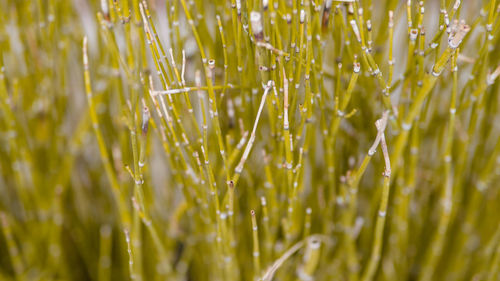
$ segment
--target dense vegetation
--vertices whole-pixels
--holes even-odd
[[[496,0],[470,1],[450,0],[405,1],[345,0],[152,0],[34,1],[0,0],[0,280],[261,280],[500,280],[500,101],[499,91],[500,60],[499,4]]]

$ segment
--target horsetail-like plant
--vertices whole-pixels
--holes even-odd
[[[0,280],[360,280],[500,280],[500,127],[500,55],[500,4],[495,0],[471,1],[449,0],[432,1],[310,0],[150,0],[26,1],[0,0],[0,253]]]

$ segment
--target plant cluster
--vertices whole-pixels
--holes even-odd
[[[0,261],[0,280],[295,280],[500,280],[500,201],[500,102],[498,77],[500,73],[500,3],[494,0],[473,1],[275,0],[176,0],[24,1],[0,0]]]

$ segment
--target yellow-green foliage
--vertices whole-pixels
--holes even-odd
[[[0,280],[363,280],[500,280],[500,103],[498,78],[500,74],[500,3],[494,0],[429,0],[425,1],[321,0],[0,0]]]

